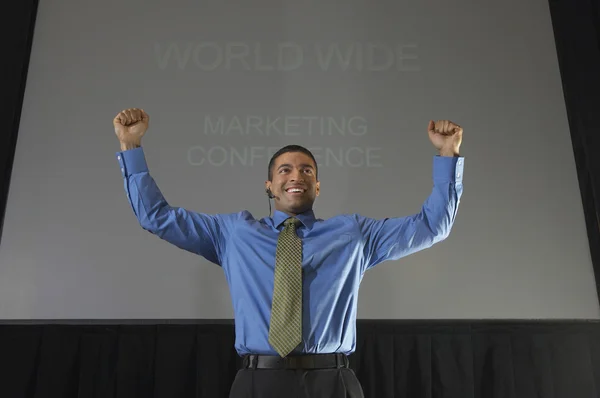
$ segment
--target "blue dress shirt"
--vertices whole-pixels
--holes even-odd
[[[366,271],[384,261],[398,259],[429,247],[447,237],[455,220],[462,191],[464,157],[433,156],[433,189],[425,201],[420,212],[414,215],[376,220],[356,214],[341,215],[325,220],[317,219],[312,210],[297,216],[302,223],[297,232],[303,243],[303,340],[294,353],[353,353],[356,345],[355,328],[359,285]],[[276,210],[273,217],[256,220],[248,210],[226,214],[202,214],[169,205],[149,173],[142,147],[117,153],[127,197],[142,228],[180,248],[199,255],[222,267],[229,286],[235,318],[235,350],[241,355],[251,353],[277,355],[268,341],[277,239],[287,215]]]

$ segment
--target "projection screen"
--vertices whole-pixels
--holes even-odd
[[[263,190],[270,155],[285,144],[300,144],[313,150],[320,167],[321,194],[315,204],[315,215],[324,219],[348,212],[379,218],[416,214],[431,191],[434,150],[427,136],[428,120],[449,119],[463,126],[464,190],[455,226],[446,241],[400,260],[381,264],[365,274],[360,291],[358,318],[413,319],[598,318],[599,310],[547,1],[381,1],[351,0],[346,2],[242,1],[61,1],[40,1],[0,252],[0,318],[5,320],[102,319],[232,319],[230,293],[221,267],[181,250],[141,229],[127,201],[116,153],[119,149],[111,119],[124,108],[143,108],[150,116],[150,128],[142,143],[150,172],[171,205],[206,213],[227,213],[248,209],[256,218],[269,217],[269,201]]]

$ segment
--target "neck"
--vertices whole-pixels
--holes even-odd
[[[309,208],[298,212],[294,212],[281,209],[275,209],[277,210],[284,213],[288,215],[288,216],[295,217],[298,215],[312,210],[313,209]]]

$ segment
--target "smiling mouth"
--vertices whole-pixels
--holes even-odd
[[[302,194],[307,191],[306,190],[301,188],[289,188],[284,191],[289,194],[296,195]]]

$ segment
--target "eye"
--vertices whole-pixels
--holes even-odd
[[[279,171],[280,174],[286,172],[290,170],[287,168],[281,168]]]

